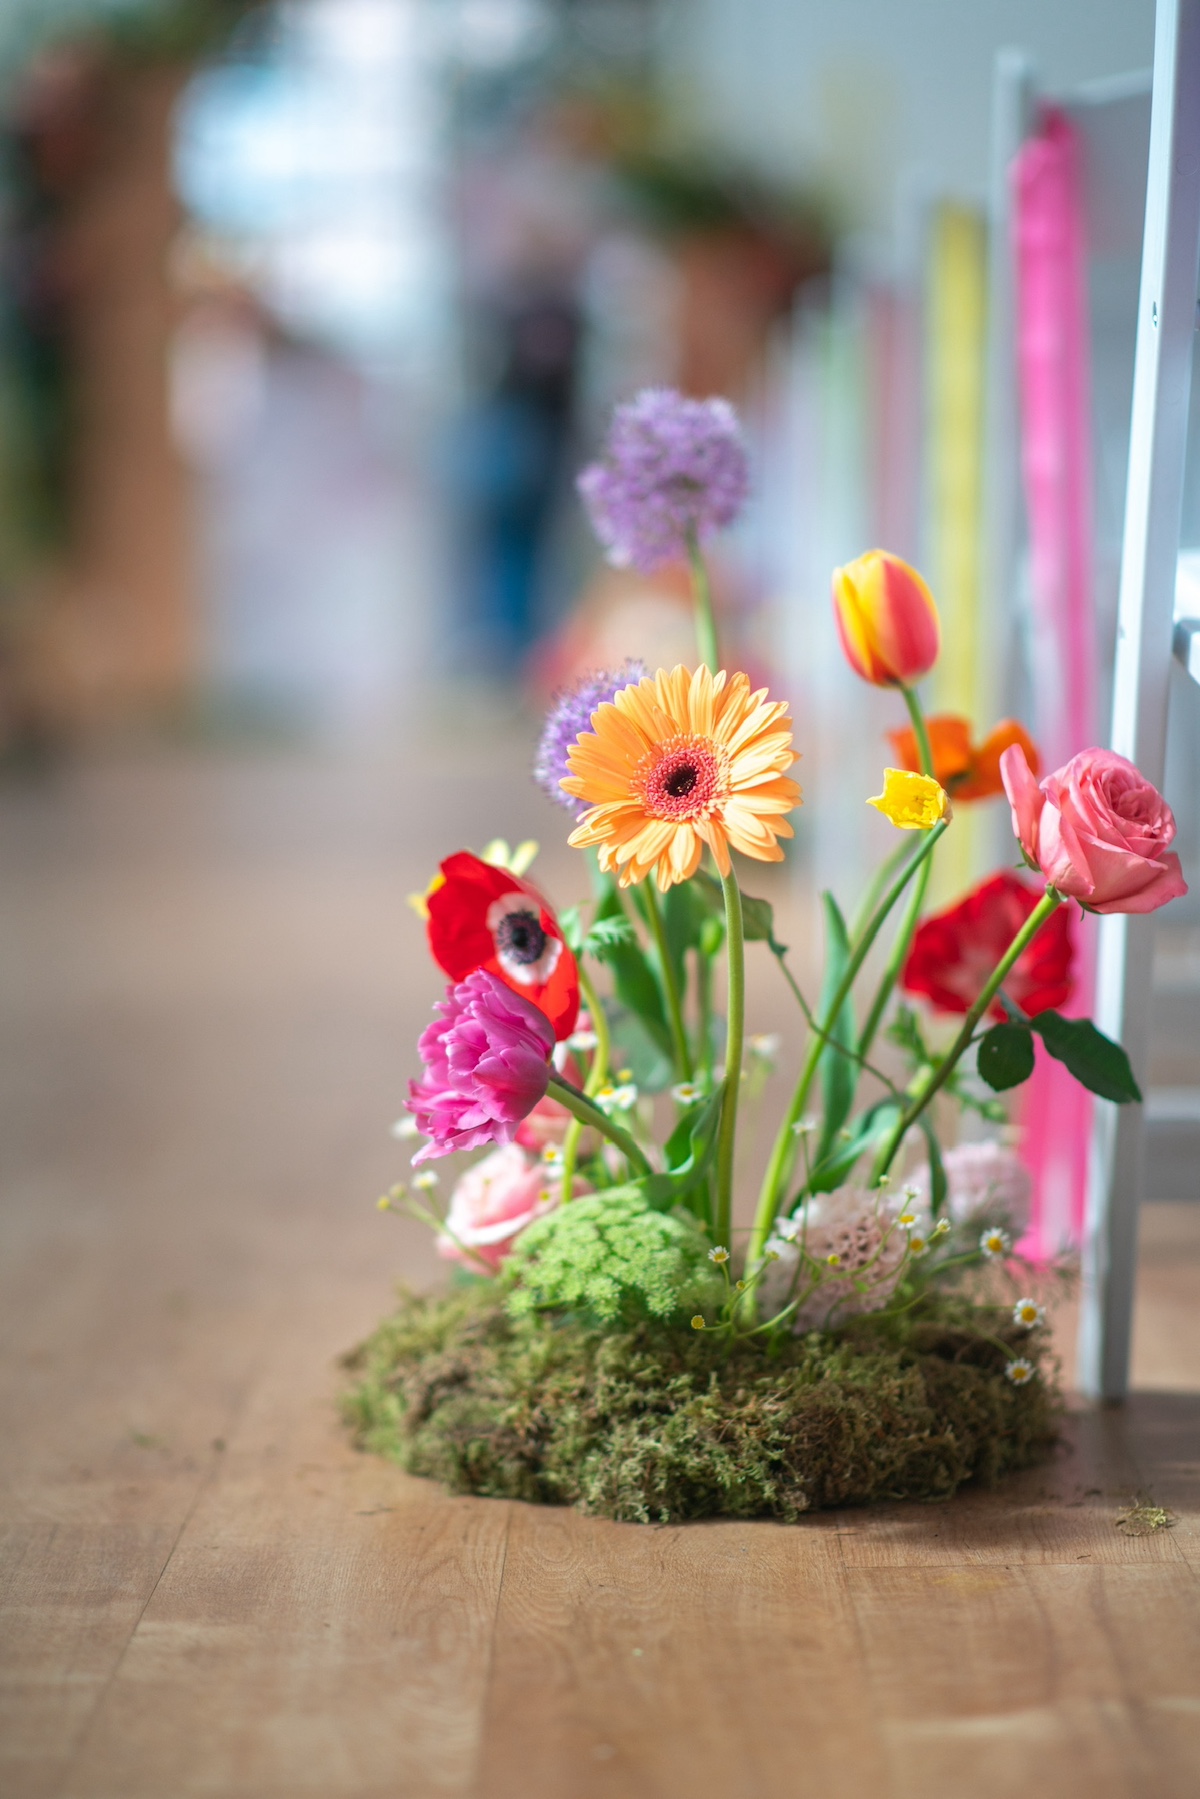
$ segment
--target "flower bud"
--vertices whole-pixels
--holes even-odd
[[[836,619],[843,650],[856,674],[873,685],[911,685],[929,672],[937,659],[940,642],[939,617],[933,597],[921,575],[899,557],[874,549],[833,573],[832,588]]]

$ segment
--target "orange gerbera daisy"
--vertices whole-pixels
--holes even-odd
[[[800,788],[782,772],[796,760],[786,703],[767,701],[766,688],[751,693],[748,677],[677,667],[623,688],[591,715],[592,731],[581,733],[567,755],[571,773],[560,781],[564,790],[591,805],[568,841],[576,847],[597,847],[601,866],[627,888],[654,872],[661,891],[694,875],[707,844],[723,874],[730,873],[730,847],[761,861],[782,861],[778,838],[794,835],[783,815],[801,801]]]

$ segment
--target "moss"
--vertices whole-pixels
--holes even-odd
[[[512,1317],[490,1282],[446,1295],[408,1298],[350,1360],[359,1377],[344,1406],[360,1445],[459,1492],[575,1506],[586,1512],[623,1520],[672,1522],[709,1516],[795,1518],[808,1509],[886,1499],[945,1499],[971,1478],[989,1482],[1041,1458],[1054,1440],[1057,1398],[1043,1377],[1017,1389],[1003,1374],[1017,1337],[959,1300],[931,1297],[909,1318],[869,1322],[838,1337],[814,1334],[767,1348],[761,1339],[728,1350],[713,1338],[649,1320],[607,1329],[572,1318]]]

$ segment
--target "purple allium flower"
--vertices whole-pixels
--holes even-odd
[[[570,773],[568,753],[580,734],[589,730],[593,713],[602,703],[611,702],[616,692],[645,678],[647,671],[641,660],[629,659],[620,671],[596,671],[585,676],[557,695],[546,719],[533,765],[533,778],[547,795],[579,816],[587,809],[587,805],[562,791],[560,780]]]
[[[408,1103],[423,1134],[433,1139],[412,1158],[415,1163],[488,1144],[512,1142],[520,1123],[547,1093],[555,1039],[553,1028],[544,1014],[482,968],[447,990],[446,998],[434,1010],[441,1016],[421,1034],[418,1047],[425,1065],[425,1080],[410,1083]]]
[[[650,572],[662,562],[685,555],[689,528],[702,538],[735,520],[747,496],[749,483],[746,448],[734,408],[724,399],[692,400],[670,389],[649,389],[616,409],[603,460],[586,468],[576,483],[611,564]]]

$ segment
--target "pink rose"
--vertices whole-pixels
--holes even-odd
[[[515,1238],[526,1225],[555,1207],[560,1193],[556,1176],[535,1160],[531,1160],[516,1143],[509,1143],[491,1152],[463,1174],[453,1191],[446,1219],[446,1231],[437,1238],[438,1254],[477,1270],[481,1259],[494,1271],[511,1250]]]
[[[446,998],[434,1010],[441,1016],[422,1033],[418,1048],[426,1065],[424,1081],[410,1083],[409,1105],[423,1134],[432,1139],[413,1158],[414,1163],[491,1143],[511,1143],[519,1124],[547,1094],[555,1038],[553,1028],[544,1014],[487,971],[478,970],[447,990]]]
[[[1177,854],[1167,853],[1176,829],[1172,811],[1154,786],[1125,758],[1097,747],[1083,751],[1038,784],[1020,747],[1013,745],[1000,758],[1001,777],[1012,808],[1013,826],[1028,864],[1038,868],[1050,887],[1097,913],[1147,914],[1187,892]]]

